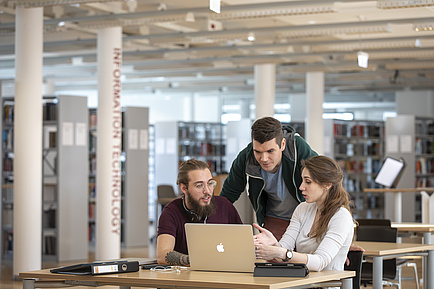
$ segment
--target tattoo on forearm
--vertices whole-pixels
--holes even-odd
[[[170,265],[175,265],[186,266],[190,265],[189,258],[189,256],[175,251],[171,251],[167,253],[165,257],[166,262]]]

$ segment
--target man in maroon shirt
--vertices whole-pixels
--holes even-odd
[[[183,193],[182,198],[176,199],[165,206],[159,219],[157,243],[157,259],[159,264],[180,265],[185,266],[190,264],[189,260],[184,223],[211,223],[242,224],[241,219],[235,207],[224,197],[214,196],[213,191],[216,185],[216,181],[212,179],[211,171],[207,163],[195,159],[191,159],[182,163],[178,171],[177,184]]]

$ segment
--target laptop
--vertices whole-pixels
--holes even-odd
[[[397,159],[387,156],[384,160],[380,169],[375,179],[375,183],[382,185],[389,188],[396,188],[402,174],[406,166],[404,159]]]
[[[185,227],[191,270],[221,271],[238,272],[253,272],[256,260],[253,239],[253,231],[251,225],[243,224],[210,224],[186,223]]]

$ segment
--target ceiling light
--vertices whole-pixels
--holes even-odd
[[[433,27],[434,25],[430,24],[421,24],[417,25],[414,25],[414,29],[416,32],[429,31],[433,31],[434,29]]]
[[[367,68],[368,66],[368,64],[369,54],[363,51],[359,51],[357,54],[358,58],[358,66],[363,68]]]
[[[185,21],[186,20],[188,22],[195,22],[195,17],[193,12],[188,12],[186,15]]]
[[[425,7],[430,6],[434,6],[434,0],[419,0],[407,1],[387,0],[378,0],[377,3],[377,8],[382,9],[391,9],[404,8]]]
[[[58,24],[59,27],[63,27],[65,24],[65,22],[64,21],[60,21]]]
[[[253,32],[249,32],[248,37],[247,36],[248,41],[255,41],[256,37],[255,39],[255,34]]]
[[[216,13],[220,13],[221,7],[221,0],[210,0],[210,10],[216,12]]]

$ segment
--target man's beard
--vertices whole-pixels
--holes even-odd
[[[209,195],[211,196],[211,200],[209,204],[207,205],[202,205],[201,206],[200,201],[195,200],[192,196],[189,191],[187,191],[186,198],[186,203],[192,208],[188,208],[196,214],[199,220],[203,219],[212,215],[215,214],[216,209],[215,206],[215,200],[213,195]]]

